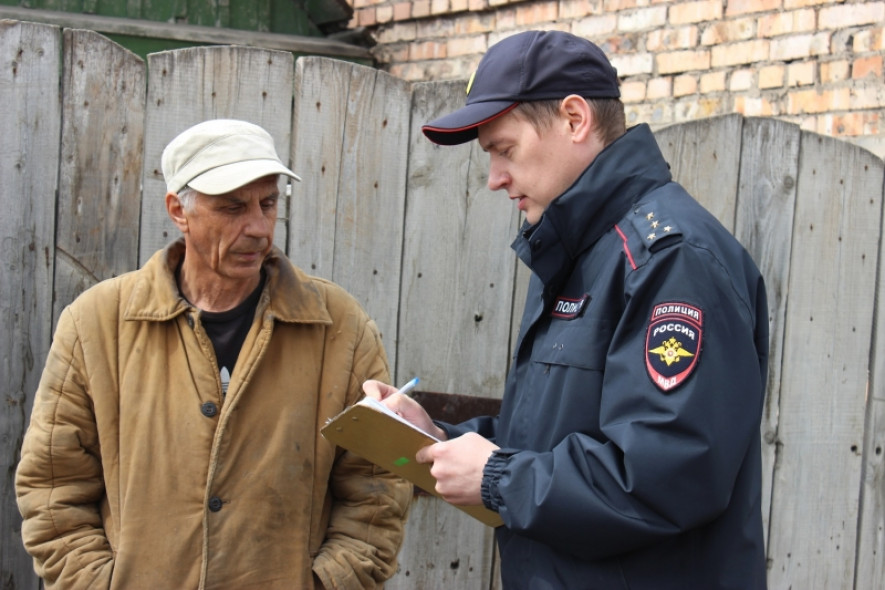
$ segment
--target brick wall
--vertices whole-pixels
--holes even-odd
[[[885,0],[555,0],[351,0],[355,11],[351,26],[367,26],[378,42],[374,51],[381,68],[410,81],[467,79],[488,47],[504,37],[528,28],[561,29],[588,38],[603,48],[620,74],[629,123],[648,122],[653,128],[708,116],[738,112],[748,116],[775,116],[798,124],[804,129],[853,141],[885,158],[885,78],[882,71],[885,52]]]

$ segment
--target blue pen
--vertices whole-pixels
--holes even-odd
[[[416,377],[398,389],[396,393],[400,393],[404,395],[409,396],[409,392],[418,384],[420,378]]]

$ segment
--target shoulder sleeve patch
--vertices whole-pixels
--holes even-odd
[[[649,377],[658,388],[665,392],[669,392],[687,379],[697,366],[703,329],[703,312],[698,308],[682,302],[668,302],[654,305],[647,329],[646,348],[646,365]]]

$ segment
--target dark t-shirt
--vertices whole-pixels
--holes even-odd
[[[250,328],[265,281],[265,276],[262,271],[261,281],[254,291],[241,303],[234,308],[221,312],[213,312],[201,311],[200,316],[202,325],[213,345],[221,378],[223,392],[225,395],[241,348]]]

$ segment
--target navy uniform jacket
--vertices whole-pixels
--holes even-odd
[[[484,468],[483,503],[500,513],[505,524],[496,531],[505,589],[758,589],[767,586],[761,514],[760,423],[767,375],[768,313],[763,279],[747,252],[719,222],[675,183],[648,127],[642,124],[607,146],[570,189],[555,200],[536,225],[525,228],[512,247],[533,272],[520,332],[499,416],[474,419],[456,426],[441,424],[450,437],[475,430],[500,446]]]

